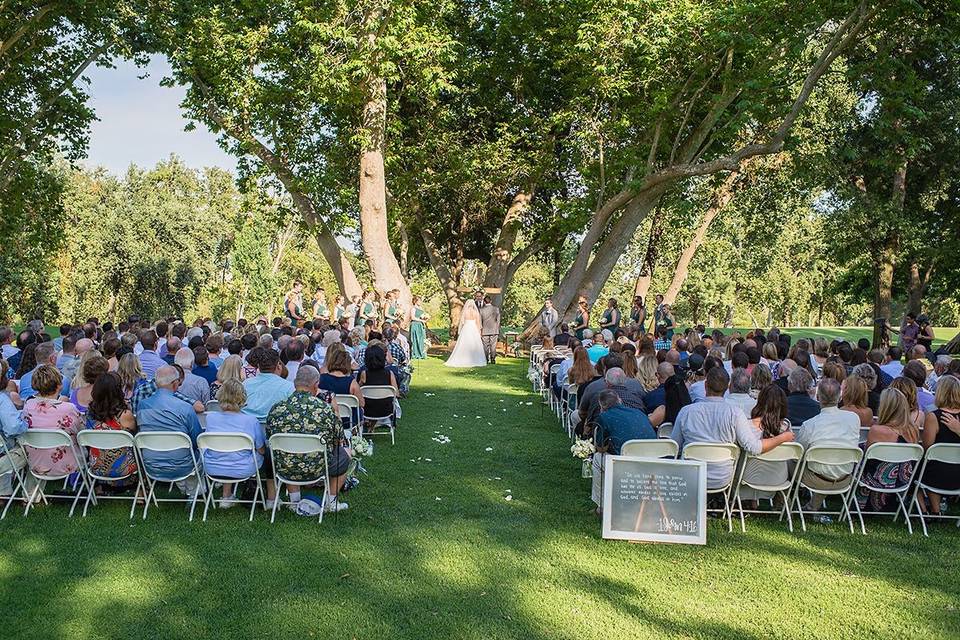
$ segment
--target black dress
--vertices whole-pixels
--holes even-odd
[[[927,462],[925,473],[921,481],[926,485],[949,491],[960,490],[960,466],[936,461]],[[950,412],[945,412],[938,409],[933,412],[937,419],[937,434],[934,443],[941,443],[960,444],[960,436],[948,428],[944,423],[944,412],[956,417],[960,415]]]
[[[387,398],[385,399],[369,399],[365,401],[364,408],[364,414],[366,418],[375,418],[388,416],[393,413],[393,398]],[[365,381],[360,386],[390,386],[390,371],[385,369],[375,370],[366,369],[364,372]]]

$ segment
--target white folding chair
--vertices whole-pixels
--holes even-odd
[[[222,410],[219,401],[214,399],[210,399],[205,405],[205,412],[218,412]]]
[[[396,390],[390,385],[373,385],[361,387],[361,391],[365,401],[390,399],[392,402],[396,397]],[[370,432],[369,436],[378,435],[385,432],[376,432],[377,427],[385,425],[389,427],[389,434],[391,438],[391,444],[395,444],[395,410],[391,407],[391,414],[384,416],[365,416],[365,419],[375,421]]]
[[[707,494],[721,494],[724,501],[724,509],[708,509],[708,511],[721,511],[728,520],[728,531],[732,532],[732,509],[730,499],[731,490],[736,476],[736,467],[740,454],[740,448],[736,444],[722,443],[691,443],[684,447],[682,455],[683,459],[697,460],[707,462],[709,471],[710,465],[729,464],[733,467],[729,480],[722,485],[713,487],[707,486]]]
[[[206,521],[209,508],[214,504],[214,493],[213,488],[216,483],[223,484],[229,483],[238,485],[246,480],[255,479],[256,483],[255,491],[252,500],[236,500],[243,505],[248,502],[251,504],[249,519],[252,523],[259,497],[262,505],[266,509],[261,480],[258,467],[254,464],[254,473],[245,477],[228,477],[212,475],[209,471],[206,459],[207,452],[222,453],[249,453],[252,461],[256,463],[256,450],[253,438],[246,433],[217,432],[200,434],[197,439],[197,445],[204,463],[203,468],[208,488],[204,502],[203,521]]]
[[[798,468],[791,502],[800,518],[802,529],[806,533],[804,513],[831,514],[838,514],[841,522],[847,512],[846,494],[855,483],[855,474],[857,466],[862,458],[863,452],[857,447],[838,447],[822,445],[815,445],[807,449]],[[828,490],[810,488],[803,480],[804,474],[811,463],[831,467],[837,467],[839,471],[849,473],[836,488]],[[840,512],[817,511],[817,512],[804,511],[800,499],[800,493],[801,489],[824,496],[840,496],[843,503]],[[849,523],[851,533],[853,533],[852,518]]]
[[[85,429],[77,433],[78,446],[90,449],[94,448],[103,451],[130,448],[136,460],[136,449],[133,435],[127,431],[115,430],[99,430]],[[129,518],[133,518],[139,496],[146,497],[146,488],[138,471],[140,464],[137,459],[137,470],[122,476],[106,476],[96,473],[90,464],[85,465],[86,473],[90,481],[90,486],[95,487],[97,481],[113,483],[125,480],[133,476],[137,476],[137,485],[136,490],[132,498]],[[86,498],[82,515],[86,517],[89,506],[93,500],[94,496],[92,492]],[[101,495],[98,499],[128,500],[125,496],[113,496]]]
[[[863,535],[867,535],[862,514],[857,497],[858,489],[862,487],[871,491],[895,496],[899,504],[896,512],[868,512],[873,515],[893,515],[895,522],[903,510],[908,531],[912,536],[912,528],[907,505],[903,500],[908,494],[913,478],[900,479],[902,486],[891,488],[878,488],[864,482],[864,478],[868,464],[872,461],[879,463],[902,464],[911,462],[917,465],[923,457],[923,447],[918,444],[896,443],[874,443],[866,451],[856,474],[856,478],[848,494],[847,501],[847,517],[852,517],[850,507],[854,507],[858,515]]]
[[[191,504],[189,520],[193,519],[197,501],[201,492],[206,490],[204,477],[200,470],[191,439],[187,434],[179,432],[139,432],[134,438],[139,456],[141,476],[147,485],[148,493],[143,513],[143,520],[147,518],[148,509],[151,501],[159,507],[159,502],[178,502]],[[174,451],[187,451],[191,460],[191,470],[185,474],[179,474],[174,477],[151,470],[151,465],[147,453],[168,453]],[[178,498],[157,498],[156,493],[156,482],[167,482],[174,483],[188,480],[196,477],[196,486],[192,497]]]
[[[672,435],[673,429],[673,423],[669,422],[663,422],[657,429],[658,438],[665,439],[670,439]]]
[[[569,384],[564,387],[564,395],[562,415],[562,423],[569,437],[572,437],[573,431],[571,418],[571,414],[578,410],[578,406],[579,400],[578,396],[579,390],[579,385],[575,384]]]
[[[353,416],[359,416],[360,410],[360,400],[355,395],[349,394],[336,394],[335,399],[340,419],[348,419],[349,428],[352,432],[357,423]],[[359,434],[362,435],[362,425],[359,425]]]
[[[22,492],[24,499],[26,499],[26,485],[20,470],[15,462],[11,451],[7,446],[4,437],[0,433],[0,449],[3,453],[3,458],[7,460],[10,466],[10,471],[0,474],[0,476],[10,473],[11,492],[7,500],[7,503],[0,514],[0,520],[5,518],[8,511],[16,499],[18,493]],[[22,451],[18,448],[17,453],[22,455]]]
[[[84,489],[92,494],[92,488],[89,484],[85,473],[83,456],[76,446],[70,434],[63,430],[30,429],[19,436],[19,443],[24,457],[27,461],[27,468],[30,475],[37,481],[37,485],[27,498],[24,513],[24,517],[28,514],[32,505],[38,498],[48,504],[48,498],[54,498],[73,499],[68,518],[72,516]],[[43,491],[43,483],[49,481],[64,481],[64,490],[67,490],[67,482],[72,473],[53,473],[37,471],[30,462],[26,447],[31,447],[38,450],[46,450],[64,448],[70,451],[77,462],[79,481],[74,483],[74,494],[48,494]],[[91,499],[96,503],[96,496]]]
[[[277,509],[282,504],[294,504],[290,501],[281,501],[281,489],[282,485],[302,487],[322,483],[323,487],[323,502],[324,508],[331,498],[329,492],[329,470],[327,464],[327,447],[323,437],[313,434],[276,433],[269,440],[269,446],[272,464],[277,491],[277,496],[271,514],[271,524],[274,521]],[[296,456],[317,455],[322,459],[323,475],[318,477],[305,480],[291,480],[280,473],[276,456],[278,452]],[[322,523],[323,517],[323,509],[321,509],[318,523]]]
[[[546,396],[544,399],[548,401],[551,410],[556,411],[556,398],[553,392],[553,385],[556,380],[560,366],[559,364],[554,364],[549,367],[546,383],[542,390]]]
[[[676,458],[679,450],[678,444],[672,440],[654,439],[634,439],[626,442],[621,446],[620,455],[625,456],[653,458]]]
[[[783,501],[783,506],[779,513],[781,520],[786,514],[789,530],[793,532],[792,516],[789,506],[789,499],[796,480],[797,474],[804,451],[802,445],[795,443],[784,443],[765,453],[754,455],[747,455],[739,470],[737,481],[735,486],[734,501],[739,512],[742,532],[745,532],[745,513],[755,513],[762,514],[771,512],[759,510],[745,510],[742,505],[741,490],[745,487],[760,492],[766,492],[779,495]],[[765,484],[744,480],[745,473],[752,462],[783,464],[790,468],[790,462],[795,463],[792,471],[784,482],[775,484]]]
[[[939,488],[928,482],[924,482],[924,476],[929,462],[936,462],[955,466],[955,473],[960,474],[960,444],[946,443],[937,443],[930,446],[926,451],[922,463],[918,472],[914,474],[915,486],[908,510],[908,516],[915,507],[925,536],[929,536],[920,500],[920,491],[936,493],[941,496],[960,496],[960,490],[954,490]],[[945,515],[933,516],[929,514],[925,517],[937,517],[941,519],[957,519],[957,526],[960,526],[960,516],[949,516]]]

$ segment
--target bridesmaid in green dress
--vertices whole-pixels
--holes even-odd
[[[333,319],[335,323],[339,323],[340,321],[345,315],[344,299],[342,295],[337,295],[334,299],[334,306]]]
[[[326,300],[325,292],[323,288],[318,288],[315,293],[313,304],[313,317],[329,321],[330,315]]]
[[[412,300],[412,307],[410,315],[410,337],[411,359],[424,359],[427,357],[426,350],[426,322],[430,316],[420,306],[421,298],[415,295]]]
[[[583,340],[583,331],[589,327],[590,316],[585,299],[580,299],[578,306],[578,310],[571,328],[573,329],[578,340]]]

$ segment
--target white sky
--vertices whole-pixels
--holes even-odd
[[[184,88],[162,88],[158,82],[169,72],[169,64],[161,57],[154,57],[146,68],[141,69],[128,62],[118,60],[116,69],[96,68],[87,74],[91,82],[89,87],[90,103],[99,120],[92,123],[87,166],[103,166],[116,175],[122,175],[132,162],[144,168],[150,167],[173,154],[180,156],[187,166],[198,169],[209,166],[217,166],[234,172],[237,163],[217,145],[215,136],[200,123],[193,132],[183,131],[188,121],[183,117],[179,105],[185,94]]]

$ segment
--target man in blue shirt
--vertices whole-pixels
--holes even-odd
[[[263,349],[258,360],[258,367],[259,373],[243,382],[247,397],[247,401],[242,412],[254,416],[262,424],[266,423],[266,418],[273,406],[289,397],[294,391],[294,383],[280,376],[281,366],[279,353],[271,349]]]
[[[26,467],[26,460],[20,448],[16,446],[16,437],[27,431],[27,425],[6,392],[0,392],[0,437],[4,442],[7,448],[7,453],[0,447],[0,496],[10,496],[15,486],[13,471],[18,471]],[[19,474],[21,478],[28,482],[28,490],[32,490],[36,486],[31,474]]]
[[[175,395],[180,383],[179,372],[173,366],[165,365],[156,370],[155,381],[158,388],[156,393],[140,401],[135,415],[140,432],[176,432],[188,435],[195,449],[197,437],[203,429],[192,406]],[[189,452],[184,449],[167,452],[144,452],[144,461],[152,477],[173,478],[185,476],[193,470],[193,461]],[[182,491],[191,496],[196,486],[196,478],[189,478],[184,482],[178,483]]]
[[[35,355],[37,363],[37,367],[30,371],[25,373],[18,382],[18,392],[21,398],[24,402],[38,395],[32,386],[32,376],[38,367],[45,364],[56,365],[56,353],[55,348],[52,342],[44,342],[39,344],[35,348]],[[70,379],[64,377],[61,396],[70,397]]]
[[[598,425],[594,435],[594,441],[597,447],[613,455],[619,455],[623,444],[629,440],[638,439],[656,439],[657,435],[645,413],[637,409],[623,405],[619,396],[613,391],[608,389],[600,392],[598,399],[600,411],[597,421]]]
[[[140,335],[140,343],[143,347],[143,351],[139,355],[142,370],[147,380],[153,378],[161,367],[168,366],[166,362],[160,357],[156,351],[158,337],[155,332],[151,330],[145,330]]]
[[[595,342],[590,347],[586,349],[590,361],[595,364],[610,352],[606,344],[606,337],[603,332],[595,333]]]

